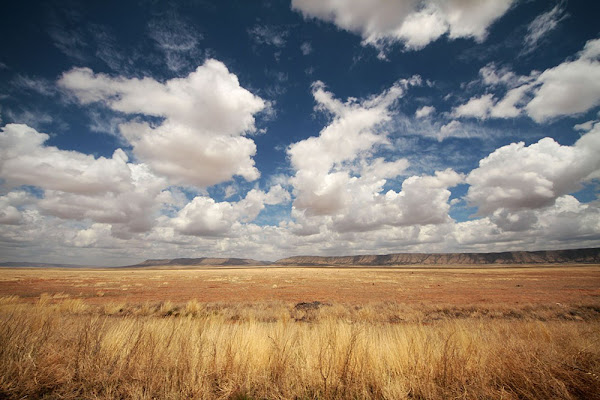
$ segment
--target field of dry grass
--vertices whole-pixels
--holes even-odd
[[[261,270],[139,271],[101,271],[0,270],[0,398],[95,399],[343,399],[352,398],[409,399],[600,399],[600,267],[457,271],[389,270]],[[211,285],[223,285],[220,298],[215,290],[202,294]],[[231,286],[243,295],[234,296]]]

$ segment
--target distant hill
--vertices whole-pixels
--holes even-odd
[[[251,259],[231,258],[216,258],[202,257],[200,258],[186,258],[164,259],[150,259],[138,264],[127,266],[128,268],[141,267],[166,266],[258,266],[269,265],[270,263]]]
[[[600,248],[588,248],[583,249],[540,251],[521,251],[490,253],[402,253],[383,255],[364,255],[331,257],[309,256],[298,256],[281,259],[275,262],[276,265],[302,266],[318,266],[322,265],[347,266],[355,265],[360,266],[422,265],[473,265],[518,264],[537,264],[600,263]]]

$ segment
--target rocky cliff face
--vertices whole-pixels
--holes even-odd
[[[401,265],[478,265],[501,264],[552,264],[575,263],[600,263],[600,248],[541,251],[528,252],[524,251],[492,253],[436,253],[432,254],[418,253],[403,253],[384,255],[367,255],[332,257],[300,256],[286,258],[276,261],[276,265],[298,265],[303,266],[336,265],[380,266]]]

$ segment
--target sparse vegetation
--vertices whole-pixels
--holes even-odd
[[[36,302],[12,296],[0,298],[0,398],[93,399],[342,399],[352,398],[403,399],[501,398],[507,399],[600,399],[600,308],[593,305],[527,305],[515,308],[498,304],[487,307],[424,306],[383,303],[356,305],[307,302],[302,305],[277,301],[245,304],[201,303],[194,300],[180,304],[168,302],[94,305],[81,300],[44,295]]]

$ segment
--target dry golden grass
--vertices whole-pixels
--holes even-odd
[[[122,303],[95,305],[80,300],[43,297],[33,305],[16,296],[0,298],[0,398],[95,399],[401,399],[600,399],[600,308],[592,305],[523,306],[519,308],[496,305],[485,308],[447,306],[423,307],[393,303],[377,303],[366,305],[270,302],[239,304],[200,303],[195,300],[178,304],[169,302],[132,304]]]

